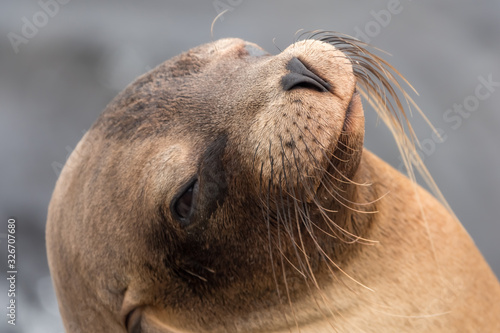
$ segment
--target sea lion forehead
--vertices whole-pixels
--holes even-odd
[[[212,55],[214,54],[222,56],[227,56],[230,54],[239,55],[237,56],[245,55],[256,56],[271,55],[258,45],[254,43],[237,38],[224,38],[204,45],[208,54]]]
[[[166,69],[176,71],[180,69],[186,70],[184,74],[192,74],[197,73],[199,69],[204,70],[210,64],[219,64],[223,58],[226,61],[233,59],[237,59],[250,56],[255,57],[265,56],[270,54],[258,45],[238,38],[224,38],[212,42],[197,46],[171,59],[166,61],[153,71]],[[174,72],[169,72],[170,75]]]

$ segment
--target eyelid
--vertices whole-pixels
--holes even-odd
[[[199,187],[199,182],[196,176],[192,178],[179,190],[177,195],[173,199],[170,205],[170,210],[173,216],[180,222],[182,226],[186,226],[190,223],[189,219],[193,213],[195,209],[197,198],[198,191]],[[186,217],[181,216],[178,212],[177,205],[179,201],[192,187],[192,200],[189,215]]]
[[[143,308],[135,308],[135,309],[128,313],[125,320],[125,327],[127,328],[127,332],[130,333],[140,333],[141,331],[142,309]]]

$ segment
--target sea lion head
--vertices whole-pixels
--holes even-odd
[[[359,186],[364,180],[358,171],[363,150],[364,118],[358,89],[360,81],[371,83],[370,75],[375,73],[359,45],[351,40],[331,37],[322,40],[308,39],[297,42],[275,56],[269,54],[256,45],[239,39],[224,39],[200,46],[169,60],[137,79],[111,102],[71,155],[58,181],[49,209],[47,235],[49,262],[65,326],[68,332],[229,332],[285,329],[320,315],[311,297],[339,268],[331,263],[347,263],[370,224],[369,214],[355,215],[355,211],[370,210],[372,206],[354,207],[359,202],[368,202],[376,197],[367,187]],[[294,316],[291,311],[293,307],[303,309]]]

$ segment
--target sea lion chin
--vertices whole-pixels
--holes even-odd
[[[385,77],[383,63],[366,52],[361,43],[331,35],[321,40],[309,39],[297,42],[277,55],[270,55],[256,45],[239,39],[224,39],[200,46],[169,60],[137,79],[113,100],[78,145],[64,167],[49,205],[47,243],[49,263],[65,327],[68,332],[390,332],[457,329],[491,331],[500,325],[499,306],[500,285],[459,222],[435,198],[364,149],[364,119],[360,95],[371,94],[379,107],[394,91]],[[378,91],[377,78],[388,94]],[[386,119],[395,120],[387,107]]]

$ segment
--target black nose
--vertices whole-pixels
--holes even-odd
[[[300,87],[309,89],[313,89],[322,92],[326,92],[330,90],[331,85],[322,79],[314,73],[307,68],[298,58],[294,57],[289,62],[286,68],[291,72],[282,77],[282,85],[284,90],[287,91]]]

